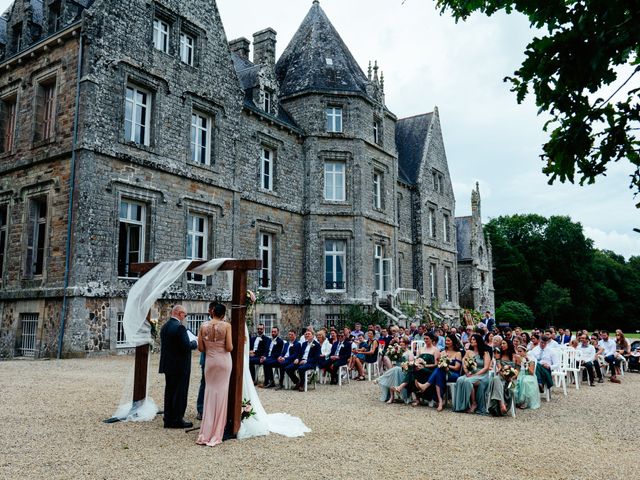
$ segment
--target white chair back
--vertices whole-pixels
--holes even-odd
[[[419,340],[415,340],[411,342],[411,351],[415,357],[418,353],[424,346],[426,342]]]

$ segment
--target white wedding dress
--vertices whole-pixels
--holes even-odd
[[[249,370],[249,337],[247,329],[245,324],[245,346],[243,376],[243,399],[249,400],[256,414],[242,421],[240,429],[237,436],[238,439],[243,439],[275,433],[289,437],[299,437],[311,431],[302,421],[300,418],[284,413],[277,413],[267,414],[263,407],[259,398]]]

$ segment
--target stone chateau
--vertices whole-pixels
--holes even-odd
[[[276,33],[271,27],[253,34],[253,49],[246,38],[228,41],[214,0],[129,0],[125,3],[113,0],[17,0],[0,19],[0,356],[67,357],[101,352],[115,353],[128,346],[120,323],[128,290],[135,279],[128,266],[134,262],[229,257],[262,259],[264,268],[250,278],[250,287],[260,293],[254,319],[285,328],[340,323],[344,304],[385,305],[391,319],[399,292],[412,292],[456,319],[462,306],[493,310],[491,248],[482,231],[479,190],[473,191],[473,217],[455,219],[455,203],[437,111],[399,120],[386,106],[383,76],[375,62],[364,73],[316,0],[280,58],[276,60]],[[204,317],[209,299],[229,300],[224,278],[203,278],[188,274],[153,308],[152,315],[164,321],[173,302],[186,304],[194,328]]]

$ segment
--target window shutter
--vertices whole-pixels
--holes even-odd
[[[34,130],[35,128],[34,137],[34,141],[39,141],[43,139],[44,118],[45,106],[45,89],[42,85],[38,85],[36,89],[35,108],[36,112]]]
[[[127,276],[126,262],[128,254],[127,249],[127,225],[123,222],[119,222],[119,228],[118,251],[118,276]]]

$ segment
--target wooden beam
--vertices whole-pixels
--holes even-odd
[[[233,292],[231,317],[233,349],[231,353],[232,359],[232,369],[229,386],[228,410],[227,413],[228,425],[233,435],[236,436],[240,428],[241,420],[241,411],[243,388],[243,377],[245,334],[246,298],[247,270],[235,270],[233,280]]]
[[[135,357],[134,375],[133,396],[133,403],[146,399],[147,383],[147,376],[149,352],[149,344],[136,346]],[[150,321],[151,315],[150,311],[149,311],[146,318],[148,323]]]
[[[252,270],[260,270],[262,267],[262,262],[259,260],[250,259],[252,260],[226,260],[219,269],[219,271]],[[130,272],[133,273],[145,274],[159,264],[161,262],[147,262],[143,263],[133,263],[129,265]],[[200,261],[192,261],[186,271],[190,271],[208,262],[209,261],[198,260]]]

